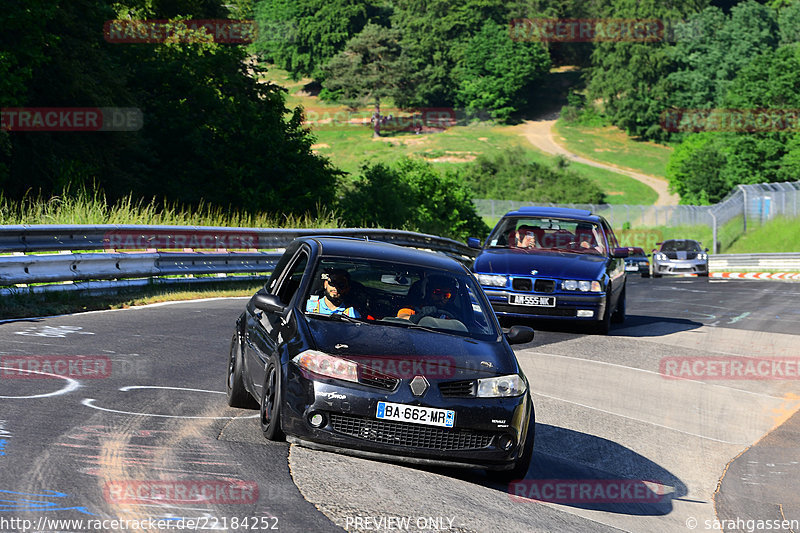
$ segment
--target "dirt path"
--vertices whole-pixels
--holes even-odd
[[[667,189],[668,185],[666,180],[627,169],[587,159],[571,152],[556,142],[553,136],[553,127],[558,117],[558,113],[552,113],[534,121],[526,121],[520,126],[521,132],[535,147],[546,153],[556,155],[562,155],[572,161],[600,168],[631,177],[655,190],[659,196],[654,205],[660,206],[667,205],[678,205],[679,199],[678,195],[670,194]]]

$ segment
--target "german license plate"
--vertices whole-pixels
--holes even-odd
[[[450,410],[417,406],[412,406],[380,401],[378,404],[376,418],[386,420],[392,420],[420,424],[439,426],[452,428],[454,425],[455,411]]]
[[[531,306],[546,307],[556,307],[556,298],[551,296],[539,296],[519,295],[513,294],[509,296],[509,303],[511,304]]]

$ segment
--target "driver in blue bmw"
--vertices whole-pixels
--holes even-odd
[[[350,273],[343,269],[328,269],[320,276],[323,281],[324,296],[312,295],[309,299],[306,306],[306,312],[313,312],[327,315],[336,314],[344,314],[351,317],[360,318],[360,313],[352,306],[348,306],[345,301],[351,289],[350,278]]]

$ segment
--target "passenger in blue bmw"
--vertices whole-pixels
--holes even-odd
[[[329,269],[320,276],[323,281],[324,291],[324,296],[315,295],[311,295],[306,306],[306,312],[312,312],[326,315],[335,314],[344,314],[351,317],[360,318],[360,314],[352,305],[348,306],[345,302],[351,288],[350,275],[345,269]]]

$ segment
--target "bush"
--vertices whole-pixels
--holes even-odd
[[[472,163],[467,165],[457,172],[458,179],[472,190],[475,197],[536,202],[569,203],[601,203],[605,201],[604,194],[596,184],[570,170],[566,159],[557,159],[555,168],[528,160],[524,150],[516,147],[504,151],[492,157],[480,156]]]
[[[463,240],[471,236],[485,236],[490,230],[476,212],[469,189],[458,182],[455,175],[442,175],[429,163],[417,160],[406,159],[390,167],[382,163],[363,166],[361,175],[356,178],[339,203],[347,226],[377,226],[418,231]]]

